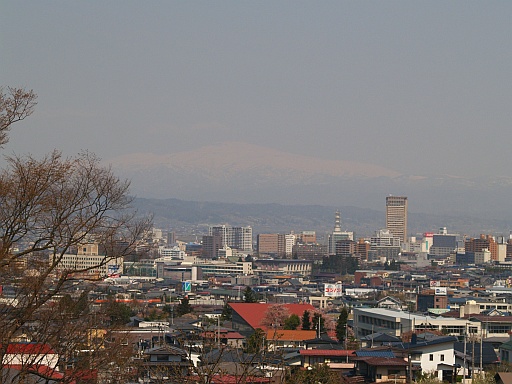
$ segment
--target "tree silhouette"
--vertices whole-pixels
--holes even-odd
[[[299,327],[300,323],[300,319],[298,315],[294,314],[292,314],[285,320],[284,325],[284,329],[287,330],[295,330]]]
[[[336,331],[336,336],[339,341],[344,341],[347,335],[346,334],[346,327],[348,319],[348,311],[346,307],[343,307],[337,320],[335,331]]]
[[[184,297],[176,307],[176,317],[180,317],[188,313],[190,313],[194,310],[190,304],[189,299],[188,297]]]
[[[257,297],[255,293],[250,286],[247,286],[243,292],[244,300],[245,303],[256,303],[257,301]]]
[[[9,302],[3,304],[0,313],[0,371],[12,361],[8,353],[10,346],[22,337],[58,353],[60,369],[72,362],[73,369],[89,370],[107,367],[112,373],[116,368],[125,369],[129,359],[117,359],[124,355],[119,344],[105,344],[104,335],[108,333],[111,321],[105,307],[90,309],[86,290],[79,297],[72,287],[78,276],[86,284],[94,285],[94,281],[107,277],[104,271],[111,262],[118,264],[139,245],[144,233],[152,226],[150,217],[138,218],[130,208],[129,182],[116,177],[110,168],[102,165],[100,159],[91,153],[84,152],[72,157],[65,157],[57,150],[39,159],[32,156],[10,155],[0,173],[0,284],[11,286],[13,295]],[[24,119],[34,111],[36,96],[32,91],[16,88],[7,88],[7,92],[0,88],[0,147],[9,141],[8,133],[13,123]],[[30,357],[18,368],[19,375],[10,382],[20,381],[45,359],[40,353]],[[73,382],[73,373],[67,374],[60,382]],[[89,256],[95,256],[94,261],[80,262]]]
[[[302,330],[310,330],[311,328],[311,319],[310,314],[308,310],[305,310],[302,316],[302,322],[301,320],[302,326]]]

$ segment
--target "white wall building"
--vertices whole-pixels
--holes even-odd
[[[202,276],[206,277],[211,276],[228,276],[249,275],[253,275],[252,262],[239,262],[235,263],[211,263],[197,264],[192,266],[192,280],[197,280],[198,276]]]
[[[227,225],[223,225],[219,226],[209,226],[209,236],[212,236],[218,234],[221,236],[222,247],[228,246],[232,248],[240,249],[247,252],[252,252],[253,239],[252,232],[252,227],[248,226],[244,227],[234,227]]]
[[[109,256],[98,254],[98,244],[86,244],[78,246],[77,254],[64,254],[58,263],[56,269],[60,272],[75,273],[83,273],[105,277],[115,275],[119,275],[123,273],[123,258],[113,258]],[[54,262],[51,254],[49,258],[50,263]]]
[[[291,255],[292,253],[293,247],[296,243],[297,236],[295,234],[291,233],[292,234],[286,234],[285,237],[285,251],[286,255]]]
[[[412,343],[409,344],[411,353],[411,363],[415,366],[421,366],[422,374],[432,374],[441,381],[446,379],[443,375],[443,371],[452,373],[454,368],[455,362],[454,343],[457,339],[453,337],[442,337],[428,341],[418,341],[416,344]]]
[[[372,248],[377,247],[388,247],[386,246],[400,247],[400,238],[396,237],[387,229],[382,229],[375,232],[374,236],[370,238],[370,244]]]
[[[435,317],[419,315],[403,311],[380,308],[370,308],[354,307],[354,329],[356,333],[356,337],[360,338],[376,332],[386,333],[400,338],[403,332],[434,330],[439,331],[446,335],[461,336],[465,334],[480,334],[481,323],[477,321],[469,321],[465,319]]]
[[[183,260],[185,259],[187,255],[185,251],[180,248],[179,246],[175,246],[169,247],[160,246],[158,250],[159,255],[164,258],[167,259],[176,259]]]

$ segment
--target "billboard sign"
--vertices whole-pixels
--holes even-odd
[[[430,280],[430,287],[439,287],[441,286],[441,282],[436,280]]]
[[[447,288],[445,287],[436,287],[435,290],[435,295],[444,296],[448,295],[447,294]]]
[[[336,284],[325,284],[324,291],[324,296],[329,297],[338,297],[342,296],[342,286],[341,282]]]
[[[120,266],[119,265],[111,264],[112,265],[108,265],[108,273],[107,271],[108,277],[115,278],[119,278],[120,276],[120,272],[119,274],[120,268]]]

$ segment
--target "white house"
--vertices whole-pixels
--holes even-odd
[[[421,368],[422,373],[433,374],[441,381],[446,380],[451,381],[451,377],[456,369],[455,358],[454,344],[458,339],[453,336],[442,336],[427,340],[419,340],[413,335],[412,341],[408,343],[391,343],[390,345],[404,352],[411,361],[412,366]]]
[[[59,359],[59,355],[53,349],[50,345],[41,343],[12,343],[8,345],[1,365],[8,366],[35,366],[33,367],[41,366],[48,367],[52,369],[57,369]]]

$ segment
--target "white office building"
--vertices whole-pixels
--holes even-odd
[[[209,236],[220,235],[221,239],[221,243],[222,247],[229,247],[242,250],[246,252],[252,252],[253,240],[252,227],[248,226],[244,227],[234,227],[227,225],[223,225],[219,226],[209,226]]]

